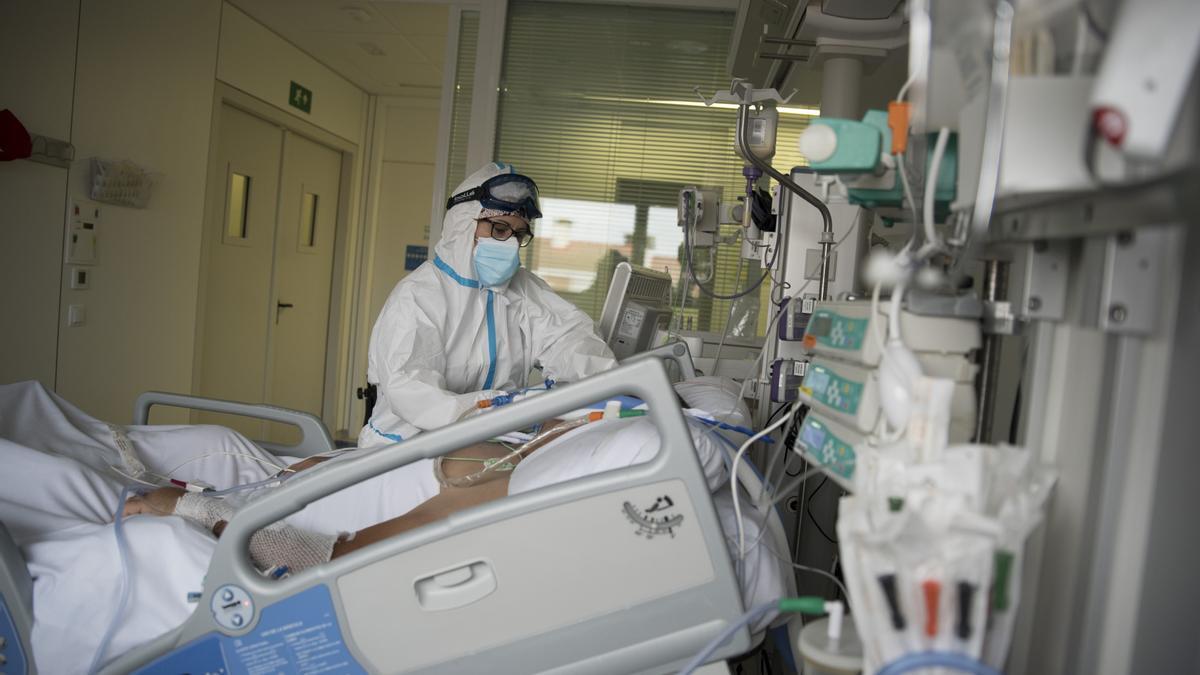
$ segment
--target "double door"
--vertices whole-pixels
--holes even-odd
[[[276,405],[322,415],[326,374],[332,279],[342,165],[342,153],[226,103],[221,107],[206,222],[207,252],[201,278],[203,306],[198,348],[197,393],[204,396]],[[253,438],[285,443],[294,441],[294,428],[214,414],[198,414],[195,421],[231,426]]]

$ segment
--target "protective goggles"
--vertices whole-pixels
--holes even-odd
[[[447,200],[447,209],[466,202],[479,201],[485,208],[517,214],[530,221],[542,217],[538,204],[538,188],[533,180],[520,174],[502,174],[490,178],[478,187],[456,194]]]

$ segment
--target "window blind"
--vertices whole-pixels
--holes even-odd
[[[546,280],[557,292],[595,318],[599,316],[615,264],[622,261],[670,272],[675,283],[673,296],[678,309],[681,292],[683,232],[677,225],[676,205],[680,188],[689,185],[720,187],[727,202],[743,194],[742,161],[732,150],[736,111],[731,107],[705,108],[695,89],[707,96],[730,86],[724,65],[735,18],[731,12],[514,0],[509,7],[498,121],[496,158],[513,164],[540,184],[543,216],[535,228],[535,242],[525,251],[527,267]],[[696,330],[723,331],[730,302],[710,299],[692,285],[680,325]],[[709,287],[724,295],[741,289],[762,273],[756,264],[744,263],[740,283],[736,278],[740,246],[720,246]],[[774,165],[785,172],[804,163],[795,143],[810,116],[782,111]],[[762,310],[747,332],[761,335],[768,312]],[[768,282],[755,294],[766,308]],[[725,235],[741,229],[726,226]]]

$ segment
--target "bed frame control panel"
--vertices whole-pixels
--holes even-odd
[[[32,671],[27,670],[27,662],[17,630],[11,614],[3,596],[0,596],[0,672],[12,675],[22,675]]]
[[[240,675],[255,672],[331,672],[357,674],[366,672],[350,654],[335,612],[330,591],[323,585],[317,585],[262,609],[260,619],[251,632],[233,637],[216,633],[207,634],[156,660],[136,672],[140,674],[217,673]],[[254,605],[247,592],[236,585],[225,585],[215,591],[211,600],[217,622],[232,629],[249,624],[253,617]]]

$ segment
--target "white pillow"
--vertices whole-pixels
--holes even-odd
[[[649,418],[643,419],[595,422],[570,432],[550,443],[521,462],[514,471],[509,484],[509,494],[516,494],[548,485],[605,471],[626,467],[648,461],[656,455],[660,444],[657,431]],[[738,399],[739,387],[731,379],[715,377],[702,377],[676,384],[675,389],[686,405],[728,424],[744,426],[749,418],[748,408]],[[720,431],[688,417],[687,423],[710,489],[714,491],[727,484],[728,478],[724,463],[725,448],[718,432],[736,446],[743,441],[736,432]]]
[[[749,427],[750,414],[744,400],[739,397],[741,386],[729,378],[714,376],[703,376],[677,383],[675,387],[676,391],[689,407],[699,409],[709,413],[719,420],[732,425]]]

